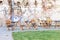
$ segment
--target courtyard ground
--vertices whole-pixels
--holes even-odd
[[[50,30],[54,30],[54,34],[56,30],[60,30],[60,28],[54,28],[53,26],[52,28],[48,28],[49,29],[41,28],[41,27],[38,27],[38,30],[35,30],[33,28],[32,29],[26,30],[26,27],[25,30],[22,31],[19,29],[19,27],[16,28],[14,31],[11,30],[9,32],[6,27],[0,27],[0,40],[14,40],[14,38],[17,38],[15,37],[16,35],[14,34],[17,33],[19,36],[21,33],[20,34],[18,32],[26,32],[27,34],[22,33],[23,34],[26,35],[26,38],[28,33],[28,32],[30,33],[29,31],[47,31],[47,30],[50,31]],[[60,37],[59,35],[60,31],[58,31],[58,33],[57,33],[58,35],[56,35]],[[31,35],[33,35],[35,33],[31,32],[32,33]],[[46,35],[49,34],[48,32]],[[42,33],[41,34],[43,35]],[[22,38],[23,38],[23,35]],[[14,32],[16,32],[14,33]],[[13,35],[12,34],[13,33]],[[28,31],[28,32],[27,31]],[[40,32],[39,32],[40,33]],[[46,33],[46,32],[45,33]],[[30,34],[29,34],[30,35]],[[14,36],[13,35],[14,35]],[[33,36],[32,36],[33,37]],[[19,37],[18,38],[19,38]]]

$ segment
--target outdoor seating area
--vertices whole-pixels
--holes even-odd
[[[47,28],[47,29],[53,27],[54,25],[54,28],[59,27],[60,27],[60,23],[59,25],[60,21],[53,21],[49,18],[45,19],[47,20],[41,20],[35,19],[34,21],[34,19],[30,21],[25,21],[24,24],[22,24],[18,22],[12,22],[11,20],[7,20],[6,23],[8,29],[8,31],[10,26],[12,29],[13,30],[15,30],[18,25],[20,28],[20,30],[24,30],[24,28],[25,26],[27,31],[27,29],[31,29],[31,27],[35,29],[36,31],[38,27]],[[54,23],[53,24],[53,22],[54,22]]]
[[[60,36],[59,37],[60,34],[60,0],[0,0],[0,40],[60,40],[60,37],[59,39]]]
[[[14,0],[8,0],[7,3],[8,1],[8,6],[7,7],[3,6],[4,8],[5,9],[1,9],[5,11],[4,13],[6,14],[3,14],[4,17],[1,17],[2,20],[0,21],[5,21],[2,23],[4,23],[8,30],[10,30],[11,27],[13,31],[14,30],[15,30],[17,26],[21,29],[19,30],[23,30],[25,26],[27,29],[30,29],[31,27],[35,29],[36,31],[38,27],[47,28],[53,27],[52,26],[53,24],[52,23],[54,22],[54,25],[55,27],[60,26],[60,25],[59,21],[54,21],[53,20],[51,17],[51,15],[54,13],[51,11],[55,10],[56,6],[55,7],[56,0],[42,0],[38,2],[38,0],[34,0],[34,2],[30,1],[29,3],[29,0],[18,1]],[[2,0],[1,5],[3,5],[3,1]],[[0,22],[0,23],[2,26],[3,24]],[[3,12],[4,11],[0,12],[3,13]],[[2,16],[2,14],[0,15]],[[46,3],[48,4],[45,4]],[[38,6],[38,4],[39,4],[39,5]],[[49,4],[50,4],[50,5],[49,6]],[[32,5],[32,6],[31,7],[31,5]],[[7,12],[7,10],[8,10],[8,11]],[[55,18],[55,17],[54,16],[54,18]]]

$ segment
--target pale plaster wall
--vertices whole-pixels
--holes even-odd
[[[56,0],[55,7],[56,8],[52,8],[54,9],[51,11],[51,19],[54,20],[60,20],[60,0]],[[41,4],[41,0],[37,0],[38,4],[39,2],[40,4],[39,3],[36,10],[39,11],[37,13],[38,17],[42,18],[41,17],[43,16],[41,12],[42,12],[41,8],[42,10],[41,6],[42,8]],[[4,5],[8,8],[8,4],[7,0],[3,0]],[[32,4],[33,6],[34,0],[28,0],[31,6]],[[14,0],[16,3],[18,1],[22,2],[24,0]],[[35,9],[31,8],[32,11]],[[23,10],[24,12],[24,8],[22,8]],[[16,11],[15,10],[15,12],[16,12]]]

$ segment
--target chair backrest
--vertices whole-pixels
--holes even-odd
[[[6,25],[10,25],[11,24],[11,20],[9,19],[7,20],[6,21]]]
[[[52,21],[53,20],[48,17],[46,20],[47,23],[51,23]]]

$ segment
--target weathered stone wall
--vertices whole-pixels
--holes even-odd
[[[31,11],[33,11],[31,12],[35,14],[33,14],[33,15],[37,14],[35,15],[39,18],[45,18],[43,16],[44,14],[44,16],[49,15],[51,18],[51,19],[56,20],[54,19],[60,20],[60,11],[59,13],[60,7],[60,0],[56,0],[55,4],[54,2],[55,7],[49,11],[45,13],[48,13],[45,15],[44,11],[43,13],[42,5],[41,2],[42,4],[42,0],[37,0],[38,4],[36,8],[35,8],[34,3],[35,0],[29,0],[28,1],[30,5],[29,6]],[[7,0],[3,0],[3,4],[8,8],[6,9],[10,9],[8,7],[8,3]],[[20,1],[22,3],[23,1],[23,0],[14,0],[15,3],[17,3],[17,1]],[[24,9],[26,8],[22,7],[22,11],[26,10]],[[37,13],[34,13],[34,12],[34,7],[36,12]],[[17,11],[13,11],[16,13],[17,13]],[[48,14],[50,12],[52,14]],[[25,0],[26,1],[28,0]],[[22,5],[23,5],[24,4],[22,4]],[[31,5],[32,5],[32,6],[31,7]],[[27,9],[27,11],[28,11],[28,10]],[[9,13],[9,12],[8,11],[8,13]],[[57,17],[57,15],[58,15],[58,16]]]

